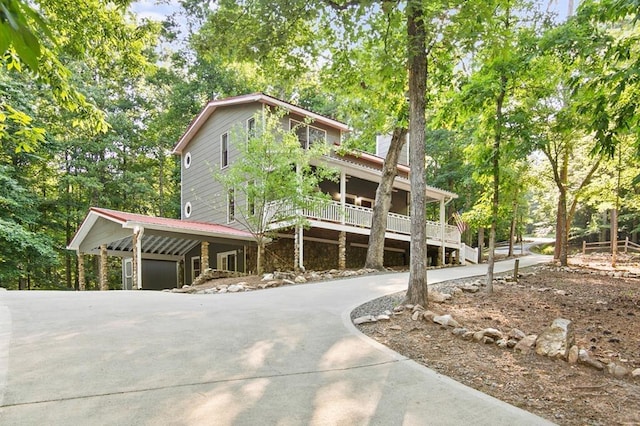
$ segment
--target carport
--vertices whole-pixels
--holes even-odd
[[[246,254],[246,247],[256,243],[251,233],[223,225],[149,216],[101,208],[92,207],[67,248],[76,252],[79,258],[79,265],[83,265],[82,258],[84,254],[101,255],[100,289],[106,288],[106,256],[115,256],[131,260],[131,282],[136,289],[151,288],[143,285],[143,260],[150,265],[145,269],[151,272],[153,263],[159,261],[171,262],[175,264],[176,277],[178,277],[180,262],[185,260],[185,255],[200,245],[201,251],[201,270],[209,268],[209,244],[221,244],[236,247]],[[84,271],[79,267],[80,288],[84,288]]]

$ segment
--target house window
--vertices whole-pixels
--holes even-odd
[[[295,120],[290,119],[290,129],[295,131],[301,146],[304,150],[308,148],[315,143],[321,142],[326,143],[327,134],[325,130],[310,126]]]
[[[247,119],[247,139],[255,138],[256,134],[256,122],[254,117]]]
[[[234,251],[230,251],[221,253],[218,253],[217,258],[217,263],[218,269],[228,271],[237,271],[237,253],[234,249]]]
[[[235,221],[235,193],[234,189],[230,189],[228,192],[227,207],[227,222],[230,223]]]
[[[201,265],[200,256],[196,256],[191,258],[191,266],[192,278],[192,282],[200,275],[201,271]]]
[[[221,168],[223,168],[227,167],[229,163],[228,152],[228,133],[224,133],[221,137]]]
[[[247,211],[250,216],[255,216],[256,213],[255,208],[255,197],[254,190],[255,182],[253,181],[249,181],[247,187]]]

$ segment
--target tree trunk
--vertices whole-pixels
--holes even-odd
[[[480,226],[478,230],[478,264],[481,264],[483,261],[483,255],[484,245],[485,235],[484,237],[485,232],[485,228],[481,226]]]
[[[617,262],[617,256],[618,252],[617,248],[618,242],[618,212],[615,207],[611,212],[611,251],[612,255],[611,266],[615,269]]]
[[[410,110],[409,114],[410,157],[411,171],[410,175],[411,191],[411,239],[410,248],[411,252],[409,284],[406,299],[410,303],[426,306],[428,297],[427,272],[426,208],[425,156],[426,96],[427,66],[426,38],[423,5],[421,0],[409,0],[406,5],[407,16],[409,87]]]
[[[491,225],[489,239],[489,254],[486,283],[488,293],[493,293],[493,282],[495,258],[495,243],[498,218],[499,198],[499,169],[500,149],[503,121],[503,111],[502,111],[504,99],[506,95],[507,77],[503,74],[501,77],[501,82],[500,91],[496,99],[496,120],[494,136],[494,141],[492,153],[493,175],[493,191],[492,210]]]
[[[397,164],[399,155],[406,141],[407,130],[400,127],[396,127],[393,132],[390,146],[383,165],[382,176],[376,192],[375,203],[373,209],[372,222],[366,259],[365,268],[380,270],[384,270],[384,248],[385,234],[387,227],[387,218],[391,203],[392,192],[394,180],[397,174]]]
[[[560,193],[558,205],[556,232],[556,251],[557,255],[556,259],[560,261],[561,266],[567,266],[568,240],[568,229],[566,191],[564,187],[560,186]]]
[[[265,249],[264,245],[264,241],[261,238],[258,242],[257,249],[256,268],[256,272],[258,276],[263,274],[263,265],[264,249]]]

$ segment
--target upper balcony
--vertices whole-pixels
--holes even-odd
[[[335,201],[328,201],[312,207],[300,209],[297,213],[310,220],[312,227],[340,230],[355,233],[368,235],[370,231],[373,213],[371,208],[342,203]],[[457,227],[443,223],[428,220],[426,226],[427,239],[429,244],[441,246],[444,240],[444,246],[458,248],[461,242],[460,233]],[[388,213],[386,238],[407,241],[411,240],[410,216],[393,213]],[[284,200],[268,203],[265,213],[270,216],[277,214],[283,218],[295,214],[291,206]],[[271,227],[275,229],[287,226],[287,220],[283,219]]]

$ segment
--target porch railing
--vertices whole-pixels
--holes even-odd
[[[369,208],[347,204],[343,207],[338,201],[328,201],[316,206],[311,203],[309,207],[301,209],[301,214],[309,219],[324,221],[369,229],[372,221],[373,210]],[[410,216],[389,212],[387,220],[387,232],[410,235]],[[266,204],[266,213],[269,217],[282,216],[282,217],[293,214],[292,206],[283,199]],[[449,243],[460,244],[460,235],[458,227],[444,224],[444,241]],[[441,224],[434,221],[427,221],[427,238],[441,242],[442,238]]]

